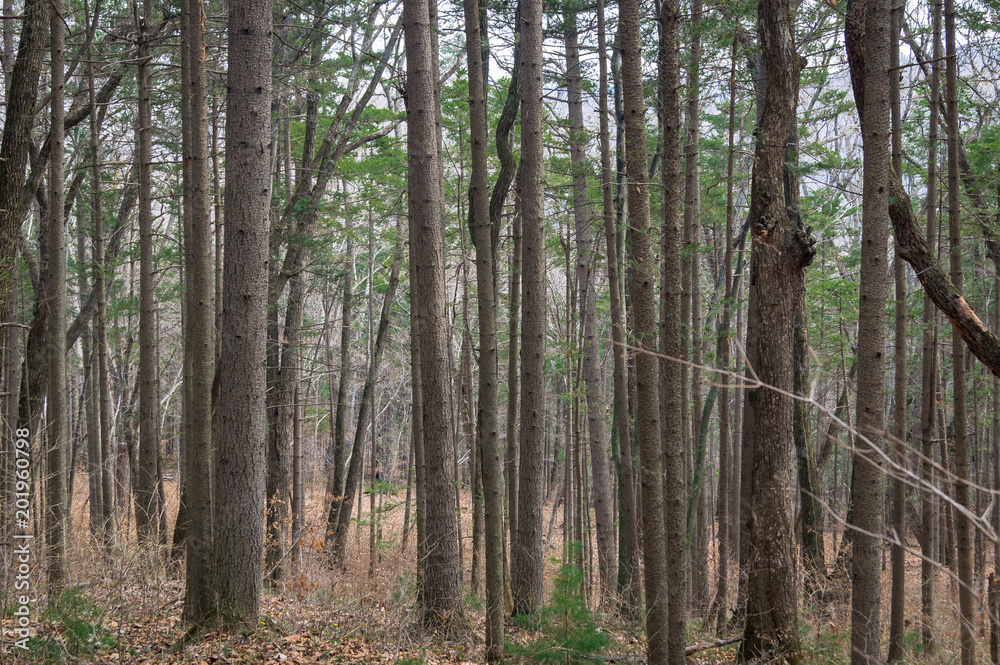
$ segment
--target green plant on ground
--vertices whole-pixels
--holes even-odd
[[[583,593],[584,571],[577,563],[580,547],[580,543],[570,543],[569,563],[561,566],[554,582],[554,591],[548,603],[543,606],[537,615],[516,617],[515,621],[523,627],[538,630],[538,638],[524,645],[510,644],[510,653],[536,663],[563,663],[567,665],[577,665],[602,662],[597,655],[608,643],[608,638],[600,629],[594,619],[594,614],[587,608]]]
[[[78,658],[92,655],[99,651],[117,648],[117,642],[112,631],[103,626],[104,612],[79,589],[70,589],[62,594],[53,606],[46,610],[46,617],[56,630],[52,633],[37,635],[29,641],[28,646],[36,662],[61,662],[66,655]]]

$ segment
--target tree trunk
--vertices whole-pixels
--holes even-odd
[[[934,438],[936,407],[935,340],[936,311],[926,290],[923,299],[923,317],[921,383],[921,450],[923,458],[921,465],[922,479],[930,486],[933,482]],[[933,628],[934,618],[935,545],[936,497],[928,488],[921,493],[922,514],[921,523],[921,627],[922,643],[926,653],[931,654],[936,650]],[[926,236],[929,244],[928,251],[933,254],[937,214],[936,200],[938,123],[939,105],[939,62],[941,53],[941,2],[935,2],[933,9],[933,24],[932,35],[934,60],[931,65],[930,86],[931,97],[928,148],[927,182],[932,184],[928,187],[926,201]]]
[[[907,333],[905,265],[899,254],[899,244],[895,242],[893,268],[895,285],[894,360],[893,431],[894,462],[900,467],[893,477],[892,491],[893,529],[899,542],[892,545],[891,556],[891,589],[888,662],[895,662],[904,656],[903,646],[905,602],[905,543],[907,534],[906,523],[906,483],[902,474],[906,467],[906,423]],[[899,76],[891,75],[890,82],[891,142],[891,160],[893,171],[902,174],[902,136]],[[894,73],[899,67],[899,37],[903,6],[896,0],[891,0],[889,58],[889,66]]]
[[[620,450],[618,462],[619,510],[619,529],[620,547],[618,583],[622,599],[622,611],[628,618],[638,617],[640,600],[640,578],[638,572],[639,552],[632,458],[632,444],[628,411],[627,376],[625,365],[624,331],[623,327],[616,226],[613,204],[613,190],[609,126],[607,52],[604,6],[603,0],[598,0],[598,27],[600,78],[599,108],[600,114],[600,138],[603,206],[602,210],[608,261],[608,288],[610,300],[614,371],[614,412],[615,432]]]
[[[342,567],[346,565],[346,543],[354,502],[361,484],[363,459],[366,434],[368,430],[374,405],[371,397],[373,392],[391,321],[391,309],[398,283],[401,263],[402,249],[401,243],[396,249],[392,264],[388,286],[381,311],[372,355],[370,361],[362,394],[353,444],[353,448],[347,473],[343,499],[338,512],[332,543],[332,550],[335,561]],[[453,495],[449,493],[449,503],[453,499]],[[452,507],[451,515],[455,515]]]
[[[143,20],[140,25],[140,45],[138,79],[139,116],[137,134],[139,169],[139,207],[138,216],[140,240],[140,306],[139,325],[140,347],[139,370],[140,392],[140,433],[137,487],[138,510],[136,514],[136,525],[140,540],[150,545],[157,544],[159,537],[158,467],[160,438],[159,427],[159,384],[157,367],[156,302],[154,275],[152,216],[152,110],[151,55],[148,31],[152,16],[152,0],[143,0]]]
[[[609,465],[606,448],[605,407],[601,386],[596,317],[596,294],[592,274],[593,251],[590,224],[590,212],[587,198],[586,155],[583,114],[582,87],[578,44],[576,12],[566,8],[564,12],[567,79],[567,93],[570,123],[570,151],[573,181],[573,205],[576,240],[576,280],[583,341],[582,372],[586,387],[589,443],[593,462],[594,483],[593,487],[597,535],[598,562],[603,600],[614,598],[615,583],[614,530]]]
[[[542,605],[544,555],[542,551],[542,485],[544,477],[543,453],[545,429],[545,368],[547,289],[545,266],[543,113],[542,0],[524,0],[521,4],[521,165],[518,184],[522,214],[522,306],[521,337],[522,343],[518,486],[517,541],[513,551],[513,593],[515,614],[534,614]]]
[[[865,0],[864,9],[858,0],[852,0],[847,15],[864,23],[865,81],[859,101],[864,147],[864,202],[863,206],[858,355],[857,443],[854,455],[852,496],[854,533],[852,537],[852,664],[857,665],[880,662],[880,585],[879,557],[882,528],[883,476],[879,453],[883,444],[885,415],[885,305],[888,295],[887,266],[888,232],[885,222],[888,211],[890,160],[889,87],[888,85],[890,0]]]
[[[183,87],[188,97],[184,109],[189,118],[184,154],[189,181],[190,211],[184,232],[186,318],[184,328],[184,350],[189,366],[187,401],[185,417],[185,443],[187,534],[185,621],[199,627],[205,626],[216,613],[216,589],[223,591],[222,598],[228,595],[224,578],[217,579],[213,548],[213,456],[211,399],[214,364],[214,346],[211,341],[214,315],[211,257],[210,197],[206,99],[207,93],[204,39],[204,0],[185,0],[184,7],[182,57],[188,61]],[[251,523],[246,520],[227,523],[219,532],[231,538]],[[217,570],[225,576],[233,566],[242,572],[253,569],[249,560],[244,564],[229,564],[223,557]],[[227,509],[250,509],[251,503],[228,496]],[[227,372],[231,379],[248,377],[249,372]],[[252,484],[255,478],[243,476],[242,484]],[[223,481],[222,486],[231,491],[233,483]],[[236,335],[244,329],[230,328]],[[220,552],[229,551],[224,544]]]
[[[485,22],[485,8],[476,0],[465,0],[464,5],[468,72],[472,155],[472,172],[470,186],[472,237],[476,252],[476,270],[479,340],[479,386],[476,443],[479,455],[484,503],[486,602],[486,658],[489,663],[502,660],[504,648],[504,602],[503,493],[499,438],[496,278],[496,259],[493,228],[489,207],[487,148],[488,131],[486,82],[482,74],[484,68],[482,36],[482,26]]]
[[[966,388],[966,350],[957,327],[953,326],[952,337],[953,396],[954,400],[955,472],[954,488],[957,554],[958,558],[961,648],[961,665],[972,665],[975,661],[976,642],[974,616],[976,603],[973,574],[972,524],[966,513],[956,508],[975,510],[971,497],[967,423]],[[948,129],[948,197],[951,281],[958,293],[962,292],[961,220],[959,158],[958,73],[954,0],[945,0],[946,89],[947,93],[946,110]]]
[[[7,93],[2,140],[0,144],[0,302],[5,302],[13,280],[18,236],[25,208],[23,203],[25,175],[40,74],[46,46],[49,3],[42,0],[27,0],[24,5],[22,29],[9,85],[5,87]]]
[[[344,481],[346,446],[346,423],[349,406],[348,394],[351,388],[351,336],[353,297],[354,262],[353,257],[353,241],[348,236],[346,258],[343,276],[343,303],[340,348],[340,374],[337,394],[338,398],[335,420],[333,445],[334,449],[333,468],[328,494],[332,497],[327,526],[326,540],[328,541],[335,530],[338,519],[338,512],[344,498]]]
[[[808,231],[788,217],[784,179],[787,142],[795,123],[801,61],[795,50],[788,3],[783,0],[764,0],[758,10],[758,32],[762,50],[764,84],[758,122],[751,195],[750,221],[752,233],[750,326],[756,329],[756,357],[750,360],[762,386],[748,391],[748,400],[752,407],[752,424],[744,430],[743,466],[749,467],[743,491],[748,500],[745,537],[748,550],[746,624],[738,658],[742,663],[776,651],[789,661],[797,660],[799,648],[795,567],[795,553],[789,485],[791,468],[793,404],[787,393],[793,386],[792,349],[794,333],[794,316],[804,288],[804,271],[816,253]]]
[[[625,134],[627,159],[629,227],[633,264],[633,302],[635,342],[640,349],[656,349],[655,265],[651,237],[645,118],[646,107],[643,95],[639,3],[635,0],[626,0],[620,4],[622,70],[625,111]],[[636,359],[638,410],[636,415],[641,459],[642,517],[646,604],[647,660],[651,665],[668,664],[671,652],[668,631],[668,574],[666,563],[663,480],[664,461],[661,435],[657,359],[649,353],[640,353]],[[661,40],[667,33],[676,45],[677,25],[673,19],[667,26],[666,16],[661,16]],[[666,260],[668,265],[679,269],[679,238],[673,238],[672,253]],[[676,77],[678,69],[675,59],[669,72]],[[661,77],[666,64],[661,62]]]
[[[45,562],[48,580],[48,596],[50,604],[55,604],[69,581],[67,562],[67,524],[66,451],[69,444],[69,418],[66,382],[66,266],[62,258],[65,254],[64,195],[64,16],[64,6],[61,0],[54,0],[50,16],[52,140],[53,150],[49,168],[48,278],[47,283],[49,307],[47,345],[48,378],[46,447],[45,520],[46,543]]]
[[[227,184],[225,195],[222,351],[220,364],[219,441],[216,500],[216,555],[220,613],[224,626],[244,628],[256,625],[260,610],[265,501],[264,487],[266,426],[265,413],[265,374],[268,279],[268,238],[271,188],[267,147],[271,131],[270,107],[272,44],[270,4],[254,1],[231,6],[228,32],[230,61],[225,134],[240,139],[227,142]]]

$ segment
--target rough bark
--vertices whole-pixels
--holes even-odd
[[[542,548],[542,485],[544,477],[545,395],[545,368],[547,289],[545,269],[543,107],[542,0],[522,0],[520,13],[521,33],[521,162],[518,186],[522,213],[522,266],[521,289],[522,301],[521,336],[522,346],[520,376],[521,380],[517,522],[517,542],[513,549],[513,593],[515,614],[533,614],[539,609],[542,599],[544,559]]]
[[[48,247],[49,256],[58,258],[47,262],[47,291],[49,306],[47,333],[48,393],[46,403],[47,433],[46,438],[45,528],[46,536],[45,563],[48,579],[48,599],[54,604],[70,580],[67,559],[67,512],[66,453],[69,442],[69,425],[68,397],[66,389],[66,264],[61,258],[65,253],[64,180],[64,35],[64,6],[62,0],[54,0],[50,16],[51,80],[51,135],[54,148],[49,170]]]
[[[852,540],[852,664],[864,665],[880,662],[880,607],[881,591],[879,561],[881,546],[883,499],[883,473],[879,452],[884,443],[885,409],[885,305],[888,295],[888,231],[886,220],[889,205],[890,155],[890,106],[888,85],[890,0],[866,0],[864,12],[859,16],[865,25],[865,77],[861,118],[864,149],[864,198],[862,224],[862,254],[859,315],[857,427],[860,436],[854,453],[852,497],[854,534]]]
[[[157,366],[156,311],[154,273],[152,215],[152,112],[151,51],[149,41],[149,24],[152,18],[152,0],[143,0],[143,17],[140,24],[140,44],[138,70],[138,95],[139,115],[137,133],[139,172],[139,195],[138,216],[140,244],[139,383],[139,422],[140,434],[138,462],[136,527],[140,540],[151,545],[159,541],[158,463],[160,439],[159,428],[159,384]]]
[[[228,32],[230,55],[226,120],[227,148],[224,232],[225,251],[222,315],[222,352],[220,361],[219,442],[216,499],[216,554],[220,616],[227,627],[249,627],[256,624],[260,610],[265,505],[264,482],[266,321],[268,284],[268,230],[271,192],[268,146],[271,129],[270,111],[272,42],[271,7],[267,2],[253,1],[231,5]]]
[[[0,147],[0,301],[5,302],[12,282],[18,235],[26,206],[23,197],[25,176],[39,80],[46,45],[49,3],[42,0],[28,0],[24,6],[23,21],[18,49],[6,91],[5,119]]]
[[[486,626],[485,631],[487,662],[497,662],[502,658],[504,649],[503,524],[503,495],[499,437],[497,330],[496,281],[496,260],[489,206],[487,151],[488,129],[486,83],[483,76],[483,48],[481,26],[484,21],[485,7],[481,8],[478,0],[464,0],[467,62],[469,75],[470,128],[472,150],[472,172],[470,186],[472,236],[476,254],[476,274],[479,336],[479,384],[476,442],[479,454],[485,515]]]
[[[655,349],[657,342],[655,287],[656,274],[650,225],[649,190],[645,121],[646,108],[643,94],[640,31],[640,13],[638,0],[626,0],[620,4],[622,71],[625,112],[625,136],[627,160],[629,227],[633,264],[633,300],[635,345],[641,349]],[[640,482],[642,494],[643,559],[646,602],[647,662],[658,665],[671,662],[668,629],[668,573],[666,562],[664,509],[664,459],[660,425],[658,362],[654,355],[640,352],[636,359],[638,411],[636,415],[641,463]],[[676,15],[669,23],[661,16],[661,40],[666,33],[677,43]],[[679,282],[679,237],[674,237],[669,258]],[[677,63],[674,59],[671,73],[677,77]]]
[[[738,657],[741,662],[777,655],[793,663],[799,656],[794,538],[790,486],[793,405],[790,397],[768,387],[790,392],[793,385],[792,346],[794,331],[794,315],[804,288],[804,271],[816,253],[809,232],[790,218],[784,190],[785,148],[795,122],[801,60],[795,50],[788,3],[783,0],[764,0],[759,7],[757,24],[762,53],[764,83],[758,121],[751,193],[750,219],[752,236],[750,325],[756,329],[756,356],[751,367],[763,386],[747,392],[753,410],[750,427],[744,431],[749,440],[743,450],[746,486],[742,488],[748,500],[745,537],[748,550],[746,624]]]
[[[652,545],[666,560],[657,563],[655,583],[667,586],[653,594],[647,581],[647,614],[652,601],[664,607],[658,609],[658,625],[666,644],[660,644],[660,659],[651,662],[683,665],[687,610],[687,545],[685,529],[688,484],[686,464],[689,437],[685,431],[686,374],[683,365],[671,360],[685,356],[681,244],[682,240],[681,197],[681,116],[679,30],[681,18],[679,1],[671,0],[662,3],[658,19],[660,42],[658,63],[659,87],[661,93],[662,157],[661,180],[663,191],[661,247],[662,271],[659,351],[665,357],[659,361],[658,378],[653,369],[643,370],[640,363],[651,362],[644,355],[636,359],[636,377],[640,384],[644,382],[643,373],[649,370],[648,381],[658,381],[658,399],[647,407],[637,391],[639,428],[648,426],[642,422],[642,411],[650,406],[658,409],[663,474],[657,473],[656,458],[648,469],[644,457],[642,473],[643,538],[647,577],[650,573],[650,552],[646,551],[647,539],[654,537]],[[652,330],[640,325],[640,289],[653,289],[652,274],[644,284],[640,271],[632,274],[633,304],[637,331]],[[648,166],[629,153],[627,159],[630,182],[649,177]],[[640,96],[634,96],[631,105],[626,107],[626,125],[641,122],[645,106],[637,106]],[[637,17],[632,37],[623,21],[621,39],[638,50],[639,31]],[[625,60],[623,51],[623,79],[625,90],[638,95],[636,73],[625,79]],[[664,506],[647,517],[646,511],[661,498]],[[633,234],[632,247],[635,260],[638,234]],[[639,342],[650,347],[656,342],[651,337]],[[640,451],[653,444],[640,440]],[[647,619],[647,631],[652,642],[651,624]],[[638,66],[638,57],[629,66]]]
[[[207,123],[207,81],[205,63],[203,0],[185,0],[185,17],[182,21],[183,36],[182,57],[188,61],[187,75],[182,78],[188,101],[184,106],[189,126],[184,148],[189,205],[184,238],[185,266],[185,298],[184,351],[189,372],[185,379],[189,383],[185,413],[185,507],[187,512],[185,620],[195,626],[207,626],[217,613],[216,589],[225,589],[225,582],[217,580],[213,544],[212,422],[211,403],[214,363],[214,346],[211,339],[214,314],[211,256],[209,161]],[[235,501],[228,508],[241,510],[251,506],[247,501]],[[230,536],[236,535],[235,528],[219,532]],[[223,560],[219,570],[226,574],[228,563]],[[250,547],[255,547],[248,534],[244,534]],[[227,490],[233,489],[231,482],[224,484]],[[231,328],[235,335],[244,330]],[[253,478],[246,478],[243,483],[253,482]]]
[[[615,596],[615,577],[614,530],[609,462],[606,447],[605,406],[602,390],[597,333],[596,291],[592,272],[593,244],[591,233],[591,218],[588,200],[586,141],[583,113],[582,77],[580,67],[576,12],[566,8],[564,12],[565,32],[568,112],[570,123],[570,152],[573,182],[573,205],[576,241],[576,284],[580,314],[582,338],[582,373],[586,391],[588,432],[593,475],[593,493],[597,538],[598,566],[602,592],[602,602]]]

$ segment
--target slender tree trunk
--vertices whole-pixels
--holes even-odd
[[[45,517],[46,545],[45,558],[48,580],[49,603],[54,605],[69,582],[67,559],[67,524],[66,451],[69,444],[69,417],[66,381],[66,264],[61,258],[65,255],[64,192],[64,19],[64,6],[61,0],[54,0],[50,17],[51,79],[51,136],[53,148],[49,166],[48,278],[47,282],[49,306],[47,348],[48,377],[46,450]]]
[[[326,541],[329,546],[330,536],[334,533],[339,516],[338,514],[344,498],[344,472],[346,449],[346,423],[349,406],[348,392],[351,388],[351,330],[352,322],[354,265],[353,254],[353,242],[349,237],[347,241],[347,253],[343,276],[343,303],[340,348],[340,374],[337,394],[338,398],[334,428],[333,449],[333,471],[328,493],[332,498],[327,523]]]
[[[959,160],[958,72],[954,0],[945,0],[946,89],[947,93],[946,108],[948,136],[948,197],[951,281],[957,291],[962,292],[961,222]],[[952,342],[955,455],[954,499],[958,507],[974,510],[974,504],[970,497],[966,393],[966,349],[957,328],[953,327]],[[964,512],[955,510],[957,554],[958,558],[961,646],[961,665],[972,665],[975,661],[976,638],[974,621],[975,603],[972,532],[972,524]]]
[[[190,381],[185,417],[185,442],[187,534],[185,620],[198,627],[206,626],[217,613],[216,589],[227,595],[224,579],[217,579],[213,542],[213,472],[211,393],[214,365],[214,346],[212,342],[212,328],[214,320],[211,249],[209,166],[206,99],[207,91],[204,39],[204,0],[185,0],[185,17],[182,23],[183,38],[182,57],[188,61],[187,76],[183,80],[188,99],[185,109],[190,126],[183,154],[189,180],[190,214],[185,230],[186,319],[184,327],[184,350],[191,370],[185,381]],[[226,505],[231,509],[250,508],[249,502],[235,501]],[[225,577],[231,565],[223,559],[217,569]],[[219,530],[227,538],[236,536],[237,528]],[[226,526],[240,524],[240,529],[249,528],[250,520],[239,520]],[[228,373],[233,380],[238,373],[244,379],[248,374],[244,370]],[[253,484],[254,478],[243,476],[243,485]],[[219,459],[229,461],[227,454],[221,454]],[[230,491],[230,483],[222,483]],[[228,551],[224,544],[220,552]],[[251,569],[248,560],[244,568]]]
[[[105,248],[102,195],[102,180],[100,160],[100,145],[98,112],[94,79],[93,54],[88,63],[91,167],[92,181],[92,197],[91,215],[93,223],[94,245],[93,259],[94,285],[97,302],[95,333],[95,348],[98,372],[97,379],[100,421],[100,439],[102,470],[102,503],[103,535],[105,546],[109,548],[114,539],[116,507],[114,446],[111,441],[112,415],[107,330],[107,301]]]
[[[935,333],[936,313],[929,295],[925,291],[923,301],[921,408],[921,450],[923,459],[921,465],[922,478],[929,485],[933,483],[934,438],[936,408],[935,351]],[[926,488],[921,495],[922,512],[921,569],[921,627],[922,643],[926,653],[931,654],[936,650],[933,628],[934,618],[935,547],[936,495]],[[926,231],[930,252],[934,253],[934,246],[937,212],[936,202],[938,117],[939,111],[939,61],[941,53],[941,1],[937,0],[933,4],[933,57],[930,80],[931,94],[928,146],[927,192],[926,205],[927,216]]]
[[[899,245],[895,242],[893,265],[895,288],[895,339],[893,415],[894,461],[900,468],[893,476],[892,493],[893,529],[899,542],[893,543],[891,553],[891,589],[888,662],[892,663],[903,658],[905,598],[905,582],[906,496],[907,488],[902,472],[906,467],[906,423],[907,333],[905,265],[899,254]],[[899,75],[890,75],[891,151],[891,165],[896,174],[902,173],[902,136]],[[890,0],[889,68],[895,73],[899,66],[899,37],[903,6],[901,0]]]
[[[140,305],[139,326],[140,436],[137,487],[138,510],[136,514],[138,535],[145,543],[153,544],[159,541],[158,463],[160,439],[159,420],[159,374],[157,368],[156,307],[154,275],[152,216],[152,111],[151,53],[148,32],[152,17],[152,0],[143,0],[143,20],[140,25],[140,45],[138,79],[139,116],[137,134],[139,169],[139,203],[138,214],[140,241]]]
[[[545,431],[545,368],[547,289],[545,269],[543,111],[542,0],[523,0],[521,4],[521,165],[518,184],[522,214],[522,306],[521,337],[523,345],[520,374],[521,380],[517,522],[517,541],[513,551],[513,590],[515,614],[535,614],[542,603],[544,556],[542,549],[542,484],[544,476],[543,452]]]
[[[723,375],[719,395],[719,446],[718,535],[717,564],[718,582],[716,596],[718,632],[722,634],[729,609],[729,561],[730,557],[729,506],[730,474],[734,471],[732,450],[729,381]],[[736,64],[738,36],[734,29],[731,53],[727,170],[726,219],[724,271],[725,291],[723,306],[721,348],[719,356],[719,366],[724,371],[730,371],[730,333],[733,292],[733,263],[734,183],[733,178],[735,157],[734,142],[735,134]]]
[[[643,93],[640,30],[640,13],[638,0],[626,0],[620,4],[622,71],[624,93],[629,212],[629,231],[633,263],[633,304],[635,341],[637,348],[656,349],[656,309],[654,287],[656,273],[651,238],[644,97]],[[666,562],[663,480],[664,458],[660,427],[657,360],[652,354],[640,353],[636,359],[638,410],[636,415],[641,459],[642,517],[646,604],[647,660],[652,665],[672,663],[668,629],[668,573]],[[666,35],[677,44],[676,12],[669,18],[660,16],[661,40]],[[669,266],[679,268],[679,238],[674,238],[673,253],[667,260]],[[677,76],[677,61],[672,60],[670,70],[672,76]],[[660,62],[661,76],[668,64]]]
[[[372,396],[387,338],[391,319],[391,309],[398,284],[402,258],[402,244],[397,246],[390,273],[390,278],[381,311],[375,341],[367,372],[359,409],[351,457],[347,473],[343,499],[339,509],[332,544],[332,550],[335,561],[341,566],[346,566],[346,542],[355,498],[358,494],[362,484],[362,470],[366,436],[374,406]],[[449,505],[454,516],[452,491],[449,487]],[[372,436],[376,435],[373,429]]]
[[[688,437],[685,432],[686,373],[682,364],[664,358],[659,363],[659,399],[650,400],[652,407],[659,408],[660,446],[663,462],[663,474],[656,473],[655,483],[647,477],[659,468],[654,461],[647,465],[644,454],[642,474],[643,537],[647,577],[652,552],[657,549],[666,560],[654,568],[655,578],[666,584],[666,592],[652,593],[647,581],[647,614],[651,603],[663,604],[657,630],[664,632],[660,656],[649,662],[683,665],[686,632],[688,575],[685,518],[688,485],[686,464]],[[661,249],[662,273],[659,352],[669,358],[685,358],[682,268],[681,252],[682,234],[680,200],[682,183],[681,170],[681,120],[679,39],[680,3],[676,0],[662,2],[659,18],[660,44],[658,70],[662,98],[661,121],[663,138],[661,179],[663,190]],[[644,279],[637,269],[633,274],[633,298],[637,333],[653,330],[640,325],[640,290],[653,289],[652,273]],[[647,177],[646,164],[629,154],[629,180]],[[644,107],[626,107],[626,123],[642,121]],[[627,37],[633,48],[638,49],[638,27],[627,28],[622,22],[622,40],[632,30],[636,35]],[[644,381],[640,363],[653,362],[647,355],[637,357],[636,372],[639,388]],[[637,391],[639,428],[646,426],[642,421],[643,399]],[[663,514],[654,509],[647,518],[646,512],[662,496]],[[638,263],[636,240],[641,234],[633,232],[633,258]],[[634,71],[625,89],[638,85]],[[653,624],[647,618],[647,634],[652,642]],[[642,441],[640,445],[642,451],[653,444]],[[660,524],[664,527],[663,536],[658,535]],[[623,76],[626,70],[623,48]],[[651,336],[647,347],[655,346]],[[638,66],[638,57],[630,65]],[[656,380],[650,372],[648,381]]]
[[[602,600],[611,600],[615,594],[615,578],[614,531],[609,463],[606,448],[605,405],[602,393],[597,336],[596,291],[593,281],[592,270],[593,257],[590,212],[587,197],[587,163],[584,129],[582,88],[578,41],[576,11],[564,9],[567,80],[567,93],[570,123],[570,151],[573,180],[573,202],[576,242],[576,283],[581,322],[582,342],[582,372],[586,388],[589,442],[594,474],[594,501],[597,535],[598,565],[600,575]]]

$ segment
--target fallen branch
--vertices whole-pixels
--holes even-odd
[[[731,637],[722,639],[712,642],[704,643],[688,646],[685,648],[685,652],[688,656],[701,651],[724,646],[740,642],[744,638],[742,636]]]

